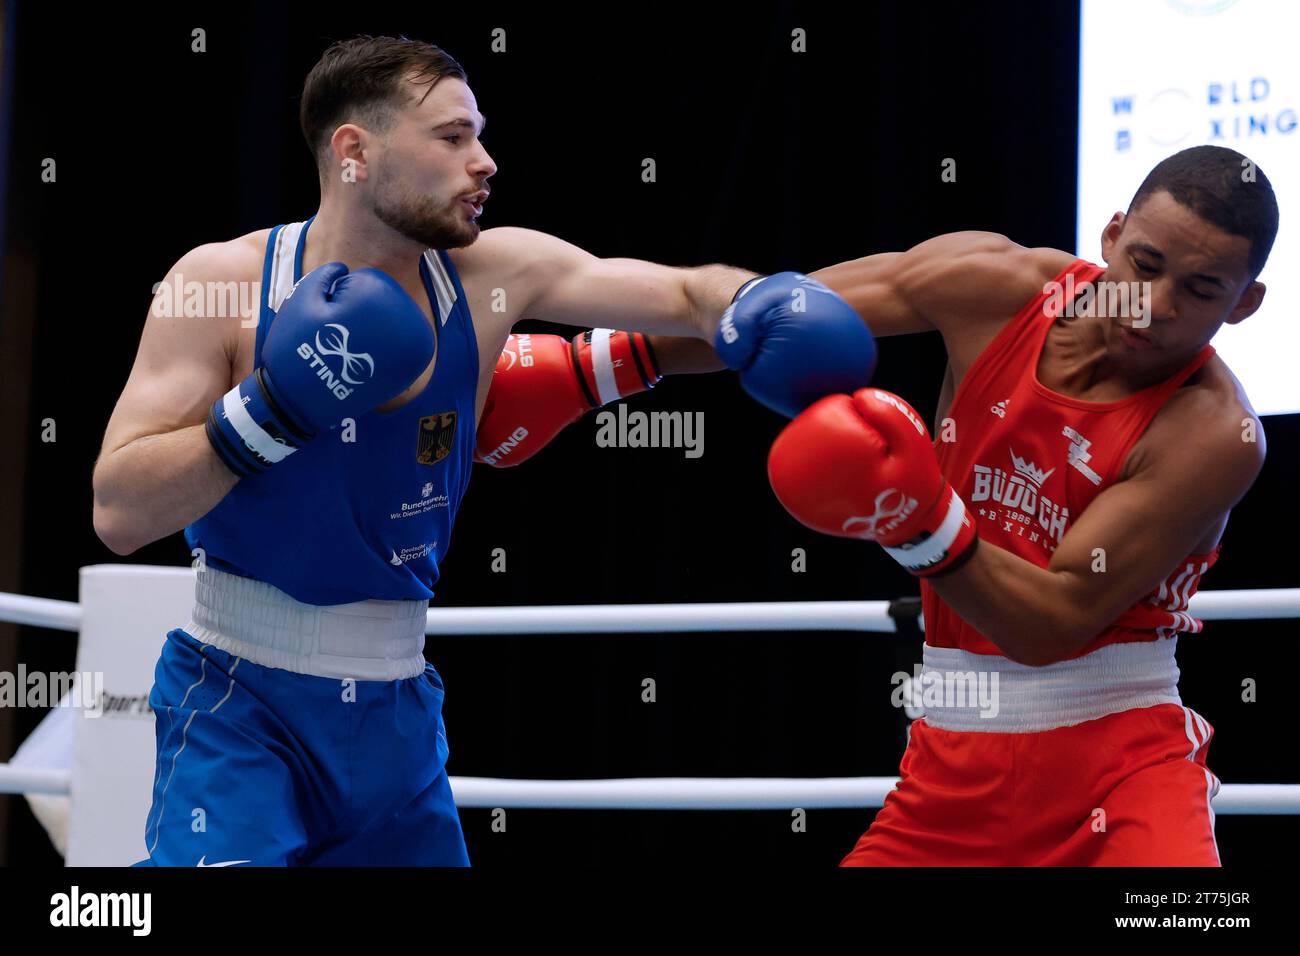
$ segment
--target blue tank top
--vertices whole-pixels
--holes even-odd
[[[373,599],[430,599],[473,462],[476,424],[474,417],[479,365],[477,343],[467,301],[454,266],[444,251],[427,250],[420,264],[421,277],[435,313],[436,364],[428,385],[416,398],[389,413],[368,412],[355,418],[354,435],[342,426],[324,433],[263,474],[240,480],[213,509],[185,529],[186,540],[212,567],[268,583],[304,603],[330,605]],[[262,279],[263,292],[253,357],[260,366],[263,345],[276,310],[300,277],[308,221],[276,227],[269,237]]]

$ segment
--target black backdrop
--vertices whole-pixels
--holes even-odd
[[[296,125],[296,100],[304,75],[329,41],[360,33],[404,33],[443,45],[464,64],[489,127],[483,140],[500,167],[483,224],[545,229],[602,256],[631,256],[682,265],[724,262],[762,271],[810,269],[966,228],[1002,231],[1025,245],[1074,246],[1078,7],[1073,3],[860,6],[855,10],[766,3],[732,13],[659,5],[600,10],[402,3],[379,9],[200,4],[139,15],[120,5],[70,21],[62,4],[20,6],[8,189],[8,247],[33,258],[39,315],[33,352],[2,361],[33,364],[24,499],[3,506],[25,511],[23,591],[75,600],[78,566],[116,560],[91,530],[91,469],[110,412],[130,367],[153,284],[186,249],[313,213],[317,180]],[[822,776],[895,774],[905,719],[890,704],[890,675],[919,657],[918,640],[883,635],[762,633],[429,638],[428,655],[444,676],[452,774],[536,778],[647,776]],[[597,449],[590,416],[525,467],[498,473],[478,466],[434,602],[443,606],[891,598],[916,593],[915,583],[873,546],[818,537],[786,517],[765,483],[765,451],[781,425],[725,373],[666,381],[633,407],[705,413],[705,455],[690,461],[677,449]],[[509,811],[505,833],[492,832],[489,811],[462,812],[471,858],[478,865],[758,862],[825,868],[850,849],[874,810],[810,811],[806,832],[793,832],[789,812]],[[1283,679],[1299,664],[1289,622],[1214,622],[1180,647],[1183,697],[1217,727],[1210,765],[1225,782],[1298,781],[1292,747],[1272,739],[1287,717]],[[1296,416],[1266,420],[1271,456],[1255,489],[1235,513],[1206,589],[1295,586],[1279,524],[1297,480]],[[944,365],[941,341],[929,335],[883,340],[877,381],[932,416]],[[1259,863],[1300,832],[1293,817],[1219,817],[1224,862]],[[11,800],[10,864],[58,863],[21,798]],[[73,642],[27,627],[19,651],[29,668],[72,670]],[[189,558],[179,534],[121,560],[181,565]],[[57,159],[57,183],[40,182],[42,158]],[[806,29],[808,53],[791,53],[791,29]],[[58,441],[41,443],[39,421],[56,419]],[[1241,702],[1242,680],[1258,680],[1259,702]],[[642,158],[656,159],[658,182],[641,182]],[[193,28],[206,29],[207,53],[190,52]],[[506,549],[507,573],[491,572],[492,549]],[[807,572],[790,570],[794,547],[807,549]],[[940,182],[943,159],[957,160],[956,183]],[[641,702],[643,679],[656,680],[658,702]],[[491,52],[492,29],[505,29],[506,52]],[[19,713],[19,740],[41,715]]]

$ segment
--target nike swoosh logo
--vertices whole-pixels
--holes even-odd
[[[252,860],[234,860],[217,862],[210,864],[205,863],[206,856],[205,854],[195,866],[202,868],[223,867],[227,867],[239,864],[250,863]]]

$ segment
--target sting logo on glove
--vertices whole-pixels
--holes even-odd
[[[811,405],[782,430],[769,453],[768,472],[773,489],[786,510],[804,525],[827,534],[876,541],[909,572],[924,577],[954,569],[972,554],[978,540],[969,510],[940,472],[927,429],[909,404],[886,390],[863,388],[850,395],[831,395]]]
[[[866,517],[851,517],[845,520],[842,528],[845,534],[855,537],[874,541],[886,535],[911,516],[918,504],[917,500],[908,496],[895,488],[890,488],[883,491],[876,497],[874,514]]]

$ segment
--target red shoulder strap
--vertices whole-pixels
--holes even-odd
[[[1157,405],[1161,404],[1193,374],[1201,368],[1216,352],[1213,346],[1207,343],[1185,366],[1172,376],[1155,387],[1154,397],[1157,401]]]

